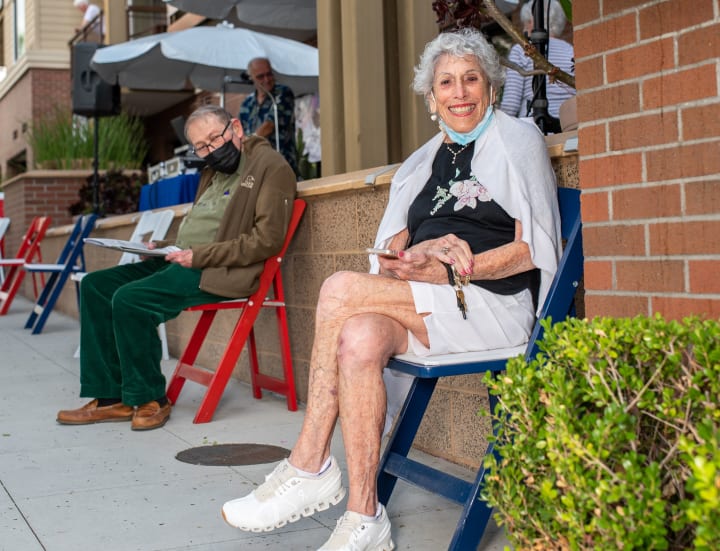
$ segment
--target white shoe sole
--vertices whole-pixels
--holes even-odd
[[[329,499],[316,502],[307,506],[301,512],[292,514],[288,519],[282,520],[276,523],[262,527],[251,527],[234,524],[227,519],[224,509],[222,511],[223,518],[227,524],[244,531],[258,533],[271,531],[297,521],[304,517],[308,517],[312,515],[316,512],[327,510],[332,506],[338,504],[346,496],[346,489],[341,486],[337,493]]]

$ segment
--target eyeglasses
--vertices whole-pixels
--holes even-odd
[[[274,75],[272,71],[267,71],[269,72],[262,73],[254,76],[255,81],[256,80],[265,80],[265,79],[273,77]]]
[[[213,151],[223,146],[227,141],[224,136],[232,121],[232,119],[230,119],[221,133],[210,138],[210,143],[196,146],[191,146],[189,149],[189,153],[203,157]]]

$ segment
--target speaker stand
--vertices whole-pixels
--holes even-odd
[[[101,211],[99,193],[99,118],[96,114],[93,118],[94,122],[94,147],[92,196],[93,196],[93,213],[100,217],[105,216]]]

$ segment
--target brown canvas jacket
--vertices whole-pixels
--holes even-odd
[[[293,203],[296,193],[296,179],[292,170],[280,154],[274,151],[267,140],[254,136],[244,138],[242,154],[244,158],[240,183],[233,195],[222,219],[213,243],[192,246],[193,254],[193,268],[202,270],[200,288],[207,292],[230,298],[247,297],[257,289],[265,260],[279,252],[283,244],[293,207]],[[214,171],[206,168],[201,177],[195,201],[209,188]]]

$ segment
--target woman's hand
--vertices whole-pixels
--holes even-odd
[[[417,246],[426,248],[428,254],[434,255],[440,262],[454,265],[457,271],[461,276],[473,274],[475,258],[468,243],[453,234],[449,234],[440,238],[419,243]]]
[[[399,259],[378,256],[382,274],[400,279],[442,284],[448,283],[447,270],[443,263],[453,265],[460,276],[468,276],[472,279],[494,280],[506,278],[535,268],[529,247],[522,239],[522,224],[516,220],[515,240],[504,245],[473,255],[468,243],[453,234],[449,234],[440,238],[426,241],[400,252]],[[390,248],[401,248],[393,239]]]
[[[421,281],[439,284],[447,283],[447,272],[443,265],[433,257],[419,251],[412,252],[408,251],[400,251],[400,255],[396,260],[388,257],[379,257],[379,261],[381,268],[381,273],[403,280]]]
[[[448,283],[447,270],[443,264],[454,264],[461,275],[468,275],[472,273],[474,259],[468,243],[452,234],[443,237],[423,242],[401,252],[398,259],[391,259],[387,257],[378,257],[382,272],[400,279],[442,284]]]
[[[183,250],[177,251],[167,254],[165,257],[166,262],[176,263],[186,268],[191,268],[192,266],[193,253],[192,249],[187,249]]]

